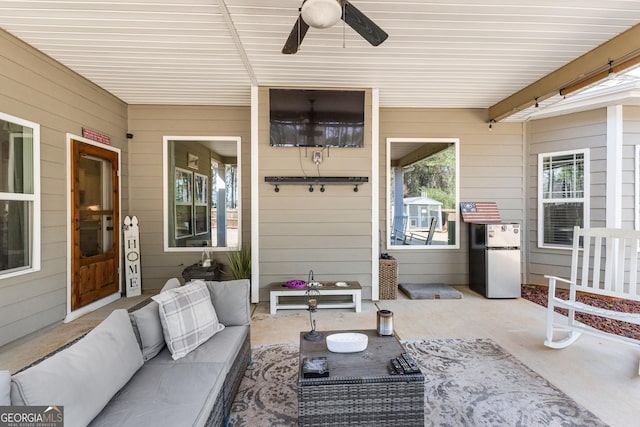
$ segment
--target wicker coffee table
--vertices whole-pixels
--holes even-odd
[[[314,342],[304,340],[302,332],[300,339],[300,366],[297,385],[299,426],[367,426],[382,425],[407,426],[424,426],[424,374],[398,375],[390,375],[388,369],[390,359],[397,357],[405,350],[394,336],[379,337],[375,330],[359,330],[357,331],[322,331],[324,337],[333,333],[350,332],[362,333],[368,335],[368,346],[365,351],[354,353],[333,353],[328,351],[325,340]],[[302,360],[306,357],[327,357],[330,376],[322,378],[304,378],[302,372]]]

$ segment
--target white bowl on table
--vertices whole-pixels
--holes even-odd
[[[367,347],[368,343],[368,339],[367,335],[360,333],[339,333],[326,336],[326,342],[328,350],[335,353],[348,353],[364,351]]]

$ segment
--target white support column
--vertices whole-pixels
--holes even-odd
[[[607,107],[606,166],[606,227],[619,228],[622,226],[622,169],[623,147],[623,113],[621,105]]]
[[[622,167],[623,145],[623,113],[621,105],[607,107],[607,117],[606,182],[606,227],[613,228],[620,228],[622,225]],[[618,247],[612,247],[613,265],[616,265],[619,255]],[[616,281],[616,271],[613,271],[613,280]]]
[[[372,127],[371,138],[372,142],[371,155],[372,160],[371,165],[371,211],[372,259],[371,278],[372,292],[371,299],[375,301],[379,300],[379,278],[378,276],[380,245],[379,202],[379,158],[380,154],[379,145],[379,89],[373,87],[372,92],[372,117],[371,121]]]
[[[251,172],[251,257],[252,268],[251,279],[251,303],[259,303],[259,202],[259,161],[258,126],[258,86],[251,86],[251,142],[250,146]]]

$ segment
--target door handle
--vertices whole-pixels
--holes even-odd
[[[107,226],[106,229],[108,231],[113,231],[114,227],[113,229],[113,226]]]

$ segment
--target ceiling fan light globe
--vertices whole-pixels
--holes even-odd
[[[342,8],[340,4],[337,0],[306,0],[302,6],[301,11],[301,16],[305,23],[311,27],[322,29],[330,27],[336,24],[340,19],[342,15]]]

